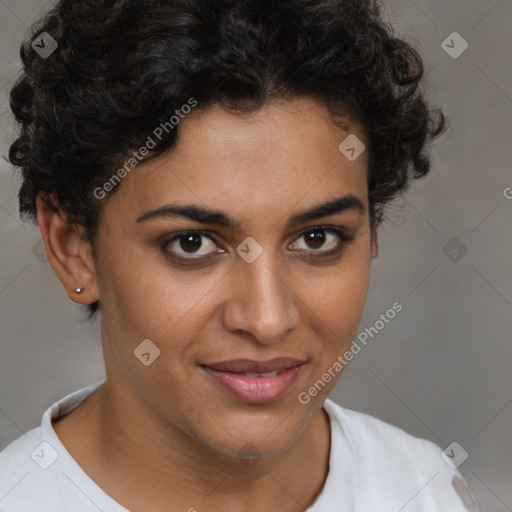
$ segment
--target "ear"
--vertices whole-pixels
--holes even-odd
[[[64,213],[58,207],[53,197],[49,201],[38,196],[37,203],[37,213],[40,229],[44,242],[47,258],[56,275],[63,285],[69,297],[75,302],[81,304],[91,304],[99,299],[98,289],[92,247],[85,237],[83,227],[69,224]],[[78,288],[82,289],[81,293],[75,292]]]
[[[376,258],[378,254],[379,247],[378,238],[378,233],[377,222],[374,222],[373,226],[371,230],[371,254],[372,258]]]

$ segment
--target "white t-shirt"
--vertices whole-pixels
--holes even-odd
[[[479,512],[463,477],[441,457],[441,449],[429,441],[416,438],[395,427],[368,415],[343,408],[328,399],[323,405],[331,420],[331,449],[328,475],[323,490],[307,512]],[[53,429],[51,419],[64,415],[76,407],[104,382],[99,381],[66,396],[47,409],[42,418],[41,426],[31,430],[13,442],[0,453],[0,512],[130,512],[103,491],[83,470],[66,450]],[[451,450],[449,456],[454,459],[460,455]]]

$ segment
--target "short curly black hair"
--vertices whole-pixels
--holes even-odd
[[[10,94],[11,108],[21,126],[19,137],[10,147],[9,162],[21,168],[23,180],[19,195],[20,214],[35,219],[37,197],[54,197],[70,222],[82,225],[94,249],[101,202],[93,194],[160,124],[165,122],[193,97],[201,109],[217,103],[236,115],[256,111],[269,100],[312,96],[327,105],[332,114],[348,112],[363,128],[368,144],[368,197],[372,227],[382,223],[385,206],[407,187],[410,179],[425,176],[431,168],[426,146],[446,128],[448,122],[440,109],[430,110],[422,90],[423,62],[416,49],[395,35],[392,27],[382,19],[382,5],[376,0],[143,0],[61,0],[33,25],[20,51],[24,67]],[[59,44],[52,54],[43,59],[31,45],[45,31]],[[147,159],[171,150],[179,127],[164,132]],[[92,315],[98,307],[98,302],[88,306]]]

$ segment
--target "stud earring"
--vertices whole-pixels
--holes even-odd
[[[81,294],[83,292],[83,288],[75,288],[73,291],[77,294]]]

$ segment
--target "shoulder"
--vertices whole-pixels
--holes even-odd
[[[0,452],[0,471],[4,471],[8,467],[13,470],[19,470],[28,468],[30,459],[30,449],[36,446],[37,440],[41,438],[40,427],[37,427],[24,434],[14,441],[9,444],[4,450]],[[4,480],[0,479],[0,490],[5,484]]]
[[[380,458],[382,463],[391,462],[395,463],[399,461],[406,463],[413,459],[416,465],[420,464],[425,467],[444,467],[445,463],[441,457],[442,449],[431,441],[413,436],[401,429],[368,414],[344,408],[329,399],[326,403],[326,409],[330,410],[339,423],[348,439],[361,450],[369,450]]]
[[[330,417],[336,435],[344,437],[350,447],[357,473],[357,484],[361,492],[368,493],[379,498],[371,506],[383,501],[388,503],[392,511],[394,506],[403,507],[404,512],[411,510],[426,511],[443,511],[450,507],[451,512],[462,512],[478,510],[467,484],[461,474],[442,457],[443,450],[436,444],[428,440],[415,437],[399,428],[367,414],[344,408],[330,400],[326,400],[324,407]]]
[[[46,511],[45,505],[48,500],[44,499],[44,494],[50,495],[56,490],[57,482],[54,471],[42,469],[51,459],[52,455],[41,443],[41,428],[37,427],[24,434],[7,446],[0,454],[0,512],[23,512],[31,510],[36,510]]]
[[[73,480],[74,475],[83,476],[79,469],[54,432],[51,423],[53,419],[65,414],[75,408],[91,393],[101,385],[103,381],[99,381],[69,394],[49,407],[43,414],[40,426],[25,433],[0,452],[0,512],[58,512],[68,510],[68,500],[72,498],[73,503],[90,505],[78,490]],[[84,507],[79,510],[89,510]]]

